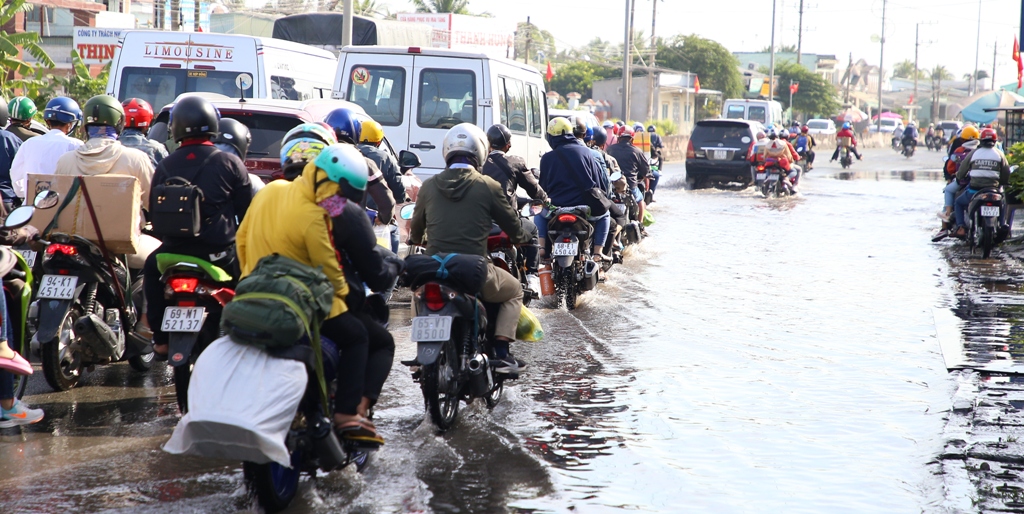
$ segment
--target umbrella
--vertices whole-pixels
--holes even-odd
[[[884,112],[880,114],[883,119],[898,119],[902,120],[902,116],[896,113],[892,112]],[[872,117],[872,120],[878,120],[879,115],[875,115],[877,116]]]
[[[1013,92],[1002,90],[979,93],[963,101],[964,106],[959,112],[965,121],[970,121],[982,124],[990,123],[996,120],[998,112],[986,112],[985,109],[992,109],[1000,107],[1007,107],[1024,104],[1024,97]],[[959,113],[952,109],[949,113],[951,117]]]
[[[855,107],[849,107],[842,112],[836,117],[836,121],[841,122],[839,123],[845,122],[858,123],[867,119],[868,115],[864,112]]]

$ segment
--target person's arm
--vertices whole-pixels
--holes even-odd
[[[431,194],[429,188],[421,188],[414,209],[413,216],[409,221],[410,239],[411,243],[419,245],[422,245],[426,227],[426,211],[430,203],[430,198]],[[425,181],[424,186],[428,186]],[[429,182],[434,179],[428,179]]]
[[[967,154],[961,162],[957,171],[956,176],[958,181],[963,182],[969,176],[971,159],[975,150],[973,150]]]
[[[518,186],[523,188],[533,200],[543,200],[546,196],[546,194],[533,174],[526,166],[525,162],[510,163],[515,174],[515,179]]]
[[[510,238],[514,243],[525,243],[531,241],[531,236],[522,227],[518,215],[508,201],[500,185],[488,177],[483,177],[491,193],[491,206],[490,210],[491,216],[494,221]]]
[[[144,152],[138,151],[133,174],[138,178],[142,200],[142,208],[149,212],[150,205],[152,185],[155,171],[150,158]]]
[[[638,163],[637,174],[637,181],[642,180],[650,176],[651,172],[650,163],[646,158],[643,153],[638,150],[636,153],[636,159]]]
[[[1010,167],[1006,158],[1004,154],[1000,167],[1000,185],[1003,186],[1009,185]]]
[[[235,214],[239,219],[243,219],[253,198],[253,191],[248,172],[241,160],[235,156],[231,156],[230,162],[232,163],[233,181],[233,190],[229,193],[232,199]]]
[[[155,169],[152,177],[151,184],[160,184],[164,183],[167,179],[166,173],[163,166],[158,165]],[[155,203],[153,196],[152,186],[149,191],[149,197],[146,202],[146,205],[151,205]]]
[[[373,199],[378,211],[377,217],[382,224],[389,224],[394,215],[395,200],[390,190],[384,181],[379,181],[367,184],[367,193]]]
[[[408,201],[405,188],[400,178],[400,170],[397,164],[391,155],[386,155],[384,163],[385,170],[382,171],[388,183],[389,188],[392,192],[393,198],[396,204],[402,204]]]
[[[336,250],[332,243],[329,232],[330,228],[328,215],[325,211],[322,218],[308,225],[305,230],[304,239],[311,267],[321,266],[322,270],[334,287],[334,297],[341,300],[343,305],[349,291],[347,281],[341,268]]]
[[[11,166],[10,174],[13,188],[16,195],[22,198],[26,196],[27,165],[26,161],[28,152],[20,151],[16,153]]]
[[[375,291],[381,291],[387,288],[394,279],[393,268],[387,264],[376,250],[378,246],[375,234],[368,218],[354,202],[348,203],[340,216],[333,218],[334,243],[341,245],[349,261],[365,284]]]

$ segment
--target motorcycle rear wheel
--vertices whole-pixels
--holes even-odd
[[[154,361],[155,353],[151,352],[144,355],[139,355],[129,358],[129,365],[135,370],[141,372],[145,372],[151,369]]]
[[[982,250],[982,257],[985,259],[989,259],[994,245],[994,227],[984,226],[981,233],[979,245]]]
[[[254,493],[259,504],[268,513],[278,512],[287,508],[293,500],[297,493],[300,475],[299,466],[301,462],[300,452],[297,450],[292,453],[292,468],[287,468],[277,463],[257,464],[250,462],[243,463],[243,475],[250,492]]]
[[[564,295],[565,303],[567,310],[575,310],[578,302],[578,293],[577,289],[578,285],[575,280],[575,274],[571,268],[563,271],[561,278],[563,283],[562,288]]]
[[[442,431],[448,430],[456,422],[460,401],[459,392],[458,371],[455,366],[458,359],[454,344],[451,339],[442,345],[441,349],[436,361],[432,364],[423,366],[422,390],[427,408],[433,423]]]
[[[56,391],[66,391],[76,387],[81,377],[81,369],[73,370],[68,370],[65,364],[71,364],[71,359],[69,347],[75,338],[74,331],[74,323],[82,314],[81,306],[75,305],[66,313],[59,326],[56,338],[48,342],[42,344],[41,350],[43,374],[48,384]],[[62,359],[60,354],[63,345],[66,358]]]

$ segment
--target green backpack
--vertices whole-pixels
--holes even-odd
[[[221,319],[221,328],[236,342],[265,349],[284,348],[294,345],[306,335],[312,335],[329,314],[332,306],[334,291],[333,286],[321,268],[314,268],[278,254],[273,254],[260,259],[252,273],[239,282],[234,299],[224,307]]]

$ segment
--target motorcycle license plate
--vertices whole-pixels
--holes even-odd
[[[714,150],[713,153],[713,158],[716,160],[725,160],[727,157],[727,151],[725,150]]]
[[[578,243],[553,243],[553,250],[552,252],[553,256],[576,256],[578,253]]]
[[[37,256],[37,252],[33,250],[23,249],[25,250],[17,250],[22,256],[26,262],[29,267],[34,267],[35,261]]]
[[[41,280],[37,297],[41,299],[73,299],[78,280],[78,276],[54,275],[44,275]]]
[[[999,216],[999,206],[981,206],[980,208],[981,216],[986,217],[995,217]]]
[[[767,173],[757,173],[756,176],[756,180],[759,181],[763,181],[766,179],[767,175]]]
[[[779,175],[777,174],[768,174],[768,175],[765,180],[769,182],[774,182],[779,180]]]
[[[449,316],[419,316],[412,319],[411,336],[412,342],[426,342],[447,341],[450,337],[453,317]]]
[[[166,307],[161,327],[162,332],[180,332],[195,333],[201,330],[205,316],[205,307],[183,307],[171,306],[173,307]]]

